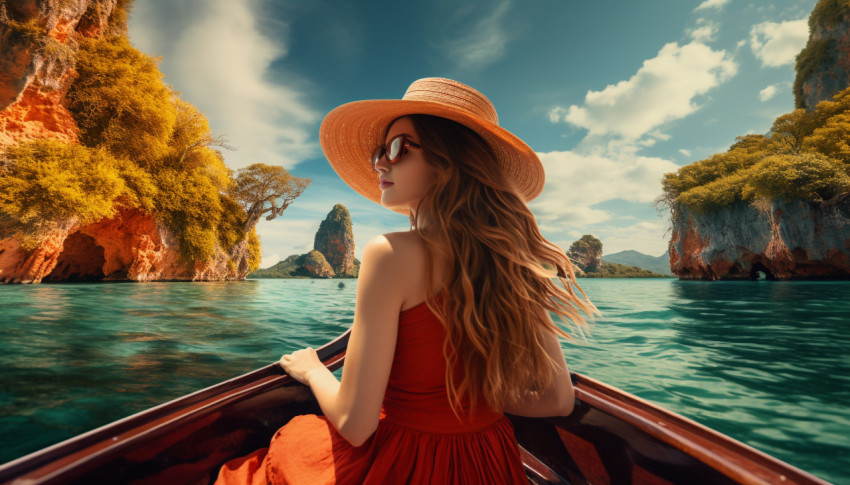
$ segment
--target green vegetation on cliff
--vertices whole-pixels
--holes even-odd
[[[823,26],[827,28],[836,26],[842,19],[850,14],[850,0],[820,0],[815,6],[809,18],[808,22],[810,33],[819,25]]]
[[[738,138],[728,151],[680,168],[677,172],[665,174],[662,181],[663,193],[657,204],[672,209],[674,218],[679,204],[696,212],[705,213],[742,201],[751,202],[760,199],[804,200],[818,202],[826,202],[850,190],[850,148],[846,142],[850,137],[850,88],[836,94],[832,101],[822,101],[812,113],[800,108],[775,119],[770,135],[749,135]]]
[[[6,157],[14,163],[0,172],[0,236],[18,233],[25,249],[31,250],[37,245],[41,237],[53,228],[52,222],[64,221],[75,218],[82,224],[113,216],[117,199],[122,196],[128,205],[137,203],[138,199],[124,179],[137,175],[131,163],[114,157],[106,149],[67,144],[53,140],[39,140],[15,146],[6,151]]]

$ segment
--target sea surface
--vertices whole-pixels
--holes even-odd
[[[0,286],[0,447],[0,464],[134,413],[277,361],[280,355],[306,346],[318,347],[344,332],[352,324],[357,280],[286,280],[198,283],[113,283],[12,285]],[[686,416],[833,483],[850,483],[850,282],[691,282],[672,279],[583,279],[578,282],[604,315],[594,322],[586,339],[562,342],[570,368]]]

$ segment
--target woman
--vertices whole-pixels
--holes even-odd
[[[220,470],[219,483],[526,483],[513,428],[503,412],[525,416],[569,415],[573,406],[573,390],[558,336],[569,336],[552,322],[549,311],[580,328],[584,321],[579,312],[598,313],[580,289],[577,295],[572,268],[563,250],[543,239],[527,203],[541,192],[545,173],[537,156],[525,143],[499,126],[494,107],[480,92],[453,80],[426,77],[413,83],[402,100],[374,100],[349,103],[330,112],[320,127],[321,146],[334,169],[357,192],[389,209],[409,215],[411,231],[377,235],[363,249],[354,318],[341,383],[323,366],[312,348],[281,356],[280,364],[288,374],[311,388],[325,416],[298,416],[278,431],[268,448],[229,462]],[[557,274],[564,287],[551,281]]]

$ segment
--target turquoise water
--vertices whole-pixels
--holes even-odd
[[[319,346],[343,332],[352,323],[357,280],[337,280],[249,280],[244,282],[115,284],[0,285],[0,437],[0,462],[5,462],[96,427],[276,361],[281,354],[306,346]],[[604,315],[593,326],[586,342],[563,342],[570,368],[652,401],[837,484],[850,480],[850,282],[682,282],[671,279],[600,279],[579,282]]]

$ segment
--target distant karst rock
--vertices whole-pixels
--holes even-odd
[[[302,265],[310,276],[320,278],[332,278],[335,274],[333,269],[322,253],[316,250],[312,250],[304,256]]]
[[[354,239],[350,215],[347,209],[341,204],[336,204],[327,216],[321,223],[314,240],[314,250],[322,253],[337,276],[357,276],[354,260]]]
[[[271,267],[254,271],[251,276],[255,278],[294,278],[303,277],[326,278],[334,277],[349,278],[356,278],[359,273],[360,261],[354,258],[354,240],[351,219],[348,211],[342,204],[336,204],[326,217],[321,223],[314,239],[314,249],[308,253],[299,255],[292,255],[281,261]]]
[[[602,244],[600,240],[592,235],[584,235],[583,237],[572,244],[567,254],[571,261],[584,272],[596,272],[602,265]]]
[[[845,0],[820,0],[815,7],[809,19],[810,36],[807,44],[798,56],[796,66],[797,74],[794,85],[795,106],[811,112],[820,101],[832,99],[835,94],[845,89],[850,83],[850,4]]]

